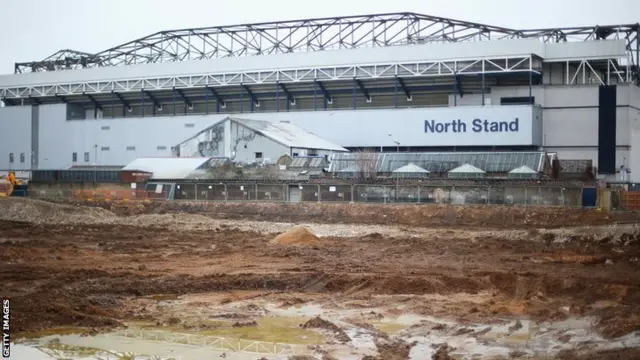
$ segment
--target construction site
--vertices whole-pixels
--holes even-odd
[[[422,360],[529,359],[588,360],[640,359],[640,24],[625,24],[518,29],[407,12],[299,19],[159,31],[118,45],[85,44],[92,53],[64,48],[45,58],[15,63],[14,74],[0,74],[0,281],[3,300],[3,358],[35,360]]]
[[[0,239],[2,295],[11,301],[12,359],[231,359],[272,360],[349,359],[366,360],[443,359],[637,359],[640,355],[640,215],[633,212],[610,212],[562,207],[478,206],[389,204],[271,203],[149,201],[45,201],[19,197],[0,198]]]

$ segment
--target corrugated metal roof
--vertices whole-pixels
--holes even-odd
[[[182,179],[187,178],[190,173],[199,168],[210,160],[212,158],[206,157],[200,157],[196,158],[138,158],[121,169],[125,171],[142,171],[152,173],[151,179]]]
[[[288,167],[291,168],[325,168],[328,164],[324,157],[294,157],[291,163]]]
[[[334,151],[349,152],[344,148],[307,131],[293,124],[282,122],[275,122],[255,120],[251,120],[234,117],[229,117],[231,120],[241,124],[257,132],[261,133],[265,136],[286,146],[296,148],[300,148],[326,150]]]

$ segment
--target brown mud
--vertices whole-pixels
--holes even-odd
[[[71,205],[83,205],[102,208],[121,216],[148,214],[188,213],[211,216],[220,219],[296,222],[395,225],[427,227],[460,227],[512,229],[545,228],[553,228],[569,226],[604,225],[620,222],[640,221],[640,214],[632,213],[605,213],[589,209],[536,206],[464,205],[414,205],[339,203],[273,203],[201,202],[161,201],[140,202],[124,201],[74,201]]]
[[[12,329],[16,338],[63,329],[77,329],[81,332],[93,333],[121,327],[128,322],[141,319],[161,321],[150,307],[140,306],[136,300],[145,298],[161,301],[191,294],[219,294],[216,304],[248,299],[242,292],[277,299],[283,307],[303,304],[309,299],[325,298],[341,306],[357,307],[358,300],[383,307],[390,301],[402,302],[405,312],[455,320],[460,323],[482,322],[489,323],[498,319],[523,319],[556,321],[574,317],[591,316],[597,319],[596,328],[605,338],[616,338],[640,329],[640,231],[628,229],[613,237],[571,236],[561,242],[532,230],[529,239],[512,241],[507,230],[479,237],[469,229],[469,237],[443,229],[422,237],[388,237],[378,234],[347,238],[324,237],[308,246],[272,245],[273,235],[222,228],[215,231],[185,231],[177,227],[141,227],[122,225],[76,225],[36,224],[1,220],[0,225],[0,278],[2,294],[12,300]],[[592,219],[605,222],[605,215],[593,212],[572,212],[562,215],[553,209],[548,213],[534,209],[533,215],[527,215],[528,224],[540,224],[548,220],[559,226]],[[405,359],[412,345],[378,337],[376,344],[380,357],[387,359]],[[508,227],[487,215],[477,215],[465,225],[478,227]],[[320,319],[305,325],[314,328],[320,327],[342,336],[340,328],[325,320]],[[598,354],[599,358],[632,358],[632,349]],[[583,359],[594,355],[577,352],[563,352],[562,359]],[[240,328],[251,324],[252,319],[234,319]],[[415,295],[430,296],[431,301],[415,300]],[[449,350],[444,347],[438,355],[445,359]],[[389,216],[396,217],[393,207],[387,207]],[[419,223],[438,221],[436,216]],[[503,210],[488,209],[488,215]],[[375,218],[364,214],[357,219]],[[393,300],[380,295],[394,295]]]

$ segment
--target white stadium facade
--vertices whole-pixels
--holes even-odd
[[[288,122],[349,150],[368,148],[385,152],[555,152],[560,159],[591,160],[601,176],[614,178],[623,165],[633,181],[640,181],[640,127],[639,24],[524,30],[447,19],[412,13],[394,13],[163,31],[93,54],[65,49],[41,61],[16,63],[14,74],[0,76],[0,170],[63,169],[82,164],[124,165],[138,158],[172,156],[172,148],[232,114],[250,120]]]

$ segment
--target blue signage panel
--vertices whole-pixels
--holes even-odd
[[[469,122],[458,119],[443,122],[439,122],[435,120],[425,120],[424,125],[424,132],[436,134],[445,133],[465,133],[469,132],[478,133],[516,133],[520,131],[519,118],[509,121],[493,121],[485,119],[480,119],[476,118]]]

